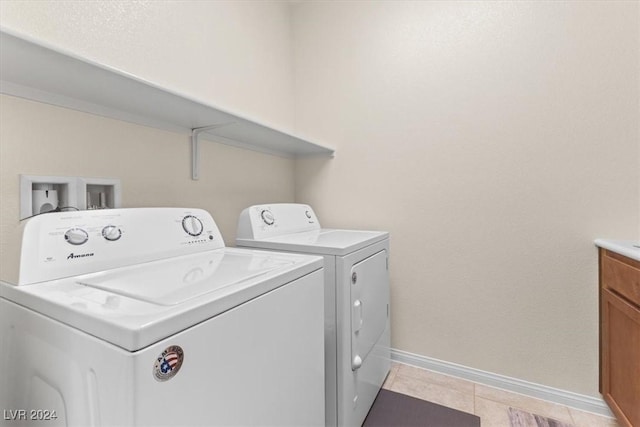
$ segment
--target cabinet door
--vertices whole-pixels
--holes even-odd
[[[601,368],[602,380],[602,393],[605,400],[616,415],[621,425],[629,427],[640,427],[640,310],[608,290],[603,289],[601,294],[602,312],[601,338],[602,352]]]
[[[640,306],[640,262],[633,260],[607,250],[601,258],[601,274],[603,286],[608,289],[613,291],[636,306]]]

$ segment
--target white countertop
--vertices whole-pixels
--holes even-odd
[[[595,242],[596,246],[603,248],[635,260],[640,261],[640,241],[626,241],[618,240],[600,239],[596,239]]]

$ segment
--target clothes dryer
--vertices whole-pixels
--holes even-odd
[[[0,282],[0,361],[3,371],[0,386],[0,407],[4,410],[2,425],[134,426],[324,425],[323,294],[323,270],[321,257],[227,248],[213,219],[205,210],[176,208],[146,208],[53,213],[33,217],[24,228],[19,279],[15,284]]]
[[[311,206],[300,204],[270,204],[251,206],[242,212],[239,219],[236,244],[241,247],[250,247],[271,250],[320,255],[324,257],[325,275],[325,361],[326,419],[327,425],[361,426],[390,368],[389,277],[389,236],[387,232],[331,229],[322,228]]]

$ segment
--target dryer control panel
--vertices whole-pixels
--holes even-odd
[[[23,285],[89,273],[224,247],[224,241],[215,222],[209,213],[200,209],[176,208],[134,208],[50,213],[37,216],[29,220],[24,229],[20,265],[19,285]]]
[[[309,205],[301,204],[284,204],[255,205],[243,210],[239,219],[237,234],[237,239],[262,239],[287,234],[316,230],[320,230],[320,224],[313,210]]]

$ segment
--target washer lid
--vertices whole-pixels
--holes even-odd
[[[322,259],[318,257],[230,248],[224,248],[210,251],[58,280],[23,286],[0,283],[0,296],[128,350],[133,351],[140,349],[270,291],[322,267]]]
[[[236,239],[237,246],[240,246],[290,251],[314,254],[331,255],[343,256],[370,245],[388,238],[388,232],[333,229],[322,229],[311,231],[287,234],[263,239]]]
[[[76,279],[77,284],[105,291],[149,303],[169,306],[183,303],[191,299],[264,275],[269,272],[295,264],[294,260],[281,257],[265,257],[252,254],[223,251],[214,251],[196,255],[183,257],[166,262],[159,262],[86,275]]]

